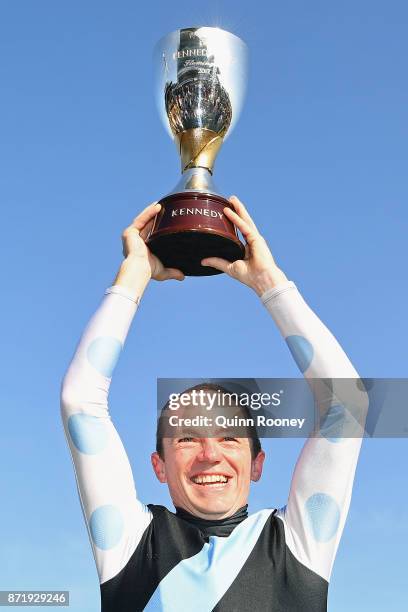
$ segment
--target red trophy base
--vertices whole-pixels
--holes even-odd
[[[156,217],[151,231],[146,241],[150,250],[160,259],[164,266],[180,269],[186,276],[206,276],[220,274],[220,271],[208,266],[201,266],[201,260],[207,257],[220,257],[231,262],[244,257],[245,248],[239,239],[234,224],[224,214],[222,210],[226,207],[233,208],[228,200],[218,195],[195,192],[180,192],[165,197],[159,202],[162,206],[161,210]]]

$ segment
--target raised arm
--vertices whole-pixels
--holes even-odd
[[[61,413],[74,467],[79,495],[101,583],[115,576],[126,564],[151,520],[150,510],[137,499],[132,472],[125,450],[110,417],[108,406],[108,396],[112,373],[124,343],[141,297],[150,279],[165,280],[171,278],[180,280],[184,278],[180,271],[166,268],[148,251],[143,239],[148,232],[151,221],[159,209],[159,205],[153,204],[145,209],[122,234],[124,258],[112,287],[107,290],[101,304],[89,322],[81,338],[71,363],[62,382],[61,397]]]
[[[230,263],[216,258],[202,262],[222,270],[252,288],[262,300],[278,326],[300,370],[310,384],[322,414],[320,433],[306,441],[295,468],[287,505],[278,512],[278,517],[284,522],[286,542],[293,555],[302,563],[328,581],[349,507],[355,470],[361,445],[361,437],[368,406],[367,396],[354,368],[336,339],[304,301],[293,282],[289,281],[275,263],[267,245],[241,202],[234,196],[231,200],[236,212],[225,209],[225,213],[240,229],[247,241],[245,260]]]
[[[287,282],[270,290],[263,295],[262,300],[278,326],[300,370],[309,381],[321,412],[320,428],[315,435],[307,440],[298,459],[293,476],[287,505],[279,511],[278,515],[284,522],[287,545],[298,560],[328,581],[349,508],[355,471],[361,445],[363,429],[368,406],[367,396],[354,368],[336,339],[305,302],[293,283]]]

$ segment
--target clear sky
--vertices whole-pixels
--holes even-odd
[[[297,284],[307,301],[339,339],[361,376],[407,377],[407,276],[408,6],[404,1],[348,0],[341,2],[242,2],[88,1],[0,1],[0,170],[2,297],[2,360],[0,458],[1,470],[0,589],[70,589],[72,611],[99,611],[99,586],[60,419],[59,385],[82,330],[113,277],[121,258],[120,232],[144,206],[169,191],[179,178],[179,161],[175,148],[160,123],[153,97],[152,49],[158,38],[172,30],[193,25],[220,25],[246,40],[251,53],[248,94],[240,121],[219,155],[214,176],[226,196],[236,192],[248,206],[281,267]],[[250,289],[222,276],[188,279],[183,283],[152,283],[144,297],[113,380],[110,411],[130,456],[140,496],[145,502],[170,503],[165,487],[155,482],[149,461],[155,424],[156,377],[243,377],[298,376],[298,370],[271,319]],[[401,610],[407,602],[406,569],[408,522],[406,475],[407,440],[365,440],[349,516],[332,577],[328,609],[334,612]],[[253,490],[249,509],[284,505],[300,440],[267,441],[268,459],[264,476]]]

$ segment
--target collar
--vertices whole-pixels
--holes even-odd
[[[203,519],[192,514],[181,508],[176,507],[176,516],[184,520],[197,527],[205,536],[209,536],[213,535],[223,537],[228,537],[237,525],[239,524],[248,517],[248,505],[245,505],[232,515],[222,519],[213,520]]]

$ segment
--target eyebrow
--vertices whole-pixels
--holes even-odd
[[[205,436],[200,435],[199,431],[191,429],[187,429],[181,428],[177,430],[177,434],[172,437],[176,440],[179,438],[188,437],[199,438]]]
[[[203,438],[216,438],[233,437],[239,439],[245,439],[250,437],[248,436],[239,436],[237,431],[230,429],[218,428],[209,435],[204,435],[202,431],[191,429],[181,429],[176,433],[178,434],[171,437],[175,440],[185,437],[189,437],[202,439]]]

